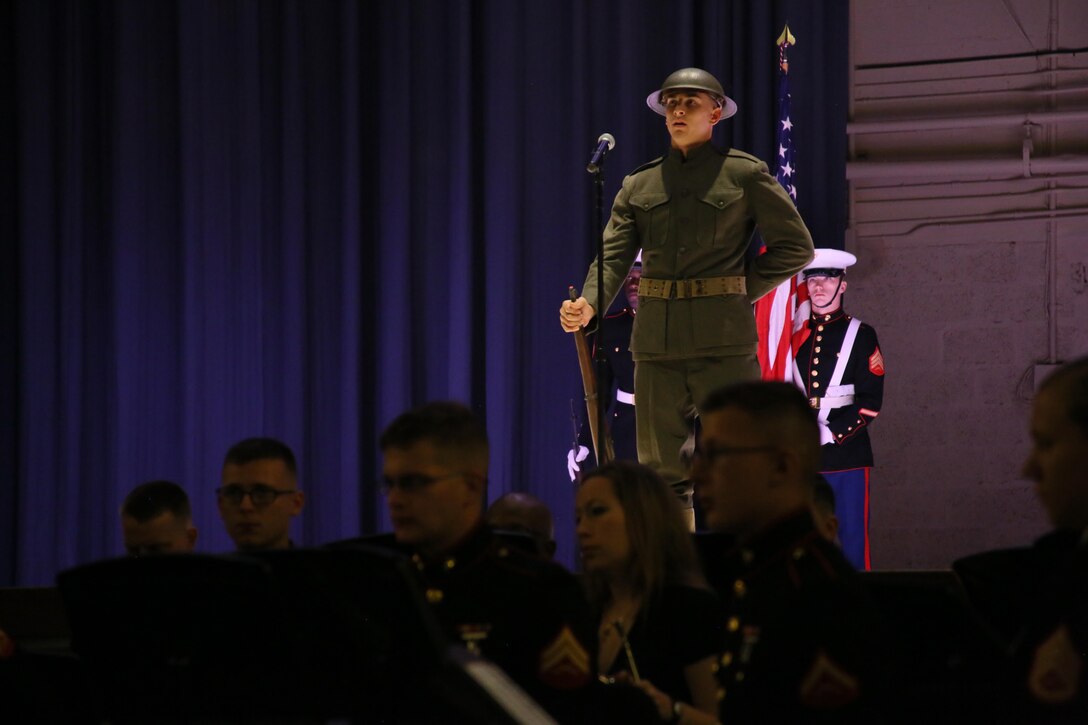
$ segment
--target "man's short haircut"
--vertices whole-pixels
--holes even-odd
[[[1088,434],[1088,355],[1064,365],[1047,377],[1040,387],[1040,391],[1055,386],[1061,386],[1061,396],[1065,402],[1068,418],[1081,429],[1084,433]]]
[[[224,465],[233,465],[242,466],[260,460],[281,460],[292,475],[297,475],[295,456],[290,448],[282,442],[276,439],[264,437],[256,437],[243,440],[232,446],[228,451],[225,458]]]
[[[783,382],[750,381],[731,385],[713,392],[706,398],[699,410],[702,415],[730,408],[739,409],[754,420],[771,442],[780,441],[783,445],[802,454],[805,465],[814,472],[818,471],[820,456],[820,438],[817,417],[803,393],[794,385]]]
[[[384,452],[390,449],[406,449],[427,440],[442,454],[447,454],[467,462],[483,474],[487,472],[489,445],[485,427],[466,405],[451,401],[440,401],[428,403],[403,413],[391,422],[379,438],[379,449]]]
[[[125,498],[121,510],[122,516],[130,518],[142,523],[169,512],[179,519],[187,521],[191,519],[191,507],[188,495],[177,483],[164,480],[157,480],[143,483],[134,488]]]
[[[836,502],[833,488],[823,475],[817,473],[813,479],[813,496],[815,505],[821,509],[830,513],[835,513]]]

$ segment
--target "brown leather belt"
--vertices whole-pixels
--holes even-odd
[[[746,293],[746,282],[743,276],[721,276],[719,277],[673,280],[640,278],[638,296],[668,299],[674,298],[678,299]]]

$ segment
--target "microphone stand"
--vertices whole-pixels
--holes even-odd
[[[598,433],[597,440],[601,442],[600,449],[597,453],[597,467],[607,462],[608,452],[605,421],[607,410],[606,399],[603,387],[606,360],[604,354],[605,311],[603,258],[604,254],[603,227],[603,167],[605,158],[602,157],[595,171],[592,172],[595,190],[595,212],[592,222],[596,239],[597,255],[597,298],[595,302],[597,322],[597,342],[594,358],[595,364],[598,413],[597,417]],[[611,397],[610,389],[607,396]]]

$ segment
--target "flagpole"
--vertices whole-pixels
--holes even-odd
[[[791,342],[796,324],[800,320],[795,318],[798,290],[797,275],[794,275],[756,303],[755,311],[759,340],[758,353],[762,379],[791,381],[793,377],[793,359]],[[778,113],[776,136],[776,150],[775,177],[796,205],[797,197],[795,157],[792,135],[791,98],[789,80],[788,48],[796,44],[796,39],[786,23],[776,42],[778,53],[777,93]]]

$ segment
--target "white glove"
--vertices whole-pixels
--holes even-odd
[[[576,452],[573,448],[569,450],[567,456],[567,463],[568,473],[573,483],[577,478],[577,474],[580,470],[579,462],[583,461],[588,457],[589,449],[585,446],[579,445]]]
[[[820,436],[820,444],[823,445],[836,443],[834,437],[828,425],[821,423],[819,424]]]

